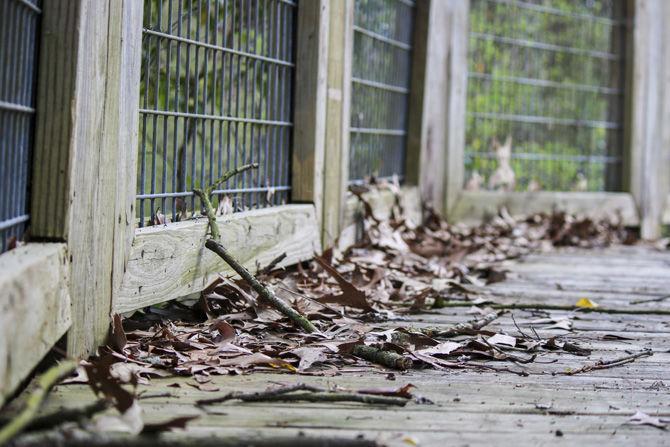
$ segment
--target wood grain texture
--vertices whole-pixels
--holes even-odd
[[[65,243],[31,243],[0,255],[0,407],[4,400],[26,377],[71,325],[70,298],[67,285],[68,273]]]
[[[292,186],[291,195],[294,202],[314,203],[317,211],[317,216],[320,223],[323,194],[323,181],[326,116],[326,106],[328,63],[328,37],[330,2],[326,0],[313,0],[301,3],[298,9],[298,24],[296,44],[296,85],[294,101],[294,115],[292,169]]]
[[[592,193],[582,192],[578,193],[570,192],[529,192],[509,193],[490,191],[461,191],[450,215],[450,219],[455,221],[476,224],[497,214],[503,206],[514,216],[540,212],[550,212],[554,209],[571,213],[586,215],[595,218],[612,217],[616,218],[620,215],[624,224],[629,225],[637,225],[639,221],[634,200],[630,194],[601,192]]]
[[[190,440],[200,436],[241,443],[237,435],[264,445],[292,436],[318,445],[330,438],[367,439],[390,445],[408,444],[407,440],[422,446],[463,445],[489,447],[493,445],[536,446],[604,445],[608,446],[667,445],[668,431],[626,423],[637,410],[655,417],[669,418],[667,384],[670,379],[668,344],[670,340],[667,315],[654,315],[652,305],[646,315],[590,313],[575,312],[572,332],[533,324],[540,338],[561,337],[593,350],[590,356],[582,357],[558,351],[544,351],[529,365],[493,360],[488,365],[527,370],[529,377],[489,371],[413,369],[389,383],[387,371],[371,365],[360,368],[342,368],[341,375],[324,377],[286,374],[279,378],[276,372],[260,372],[239,376],[212,376],[210,384],[220,389],[215,393],[194,389],[191,378],[157,378],[139,388],[149,396],[142,405],[153,409],[145,415],[147,423],[163,421],[176,415],[200,415],[185,430],[161,435]],[[619,282],[627,279],[633,265],[656,265],[656,270],[648,274],[659,282],[668,277],[670,253],[638,245],[634,247],[611,247],[599,250],[568,249],[535,254],[510,265],[511,274],[525,274],[525,284],[510,280],[492,285],[488,299],[495,301],[524,302],[531,293],[539,303],[554,304],[556,300],[575,302],[579,295],[562,292],[564,298],[547,293],[546,275],[552,273],[559,282],[573,281],[578,270],[584,283],[593,281],[594,269],[602,261],[610,262],[611,282],[603,293],[620,298],[619,304],[632,298],[627,292],[630,284]],[[400,387],[410,382],[417,387],[412,391],[432,401],[434,405],[409,404],[401,409],[346,403],[298,403],[292,402],[228,403],[205,414],[194,405],[196,400],[236,392],[251,392],[265,389],[278,381],[290,384],[302,382],[323,387],[336,385],[348,389]],[[403,319],[379,322],[380,330],[402,327],[450,326],[473,319],[469,307],[434,309],[427,313],[405,315]],[[45,412],[82,406],[96,399],[86,384],[56,387],[46,405]],[[559,373],[603,360],[609,360],[651,348],[655,355],[619,367],[570,376]],[[515,335],[539,317],[536,312],[516,311],[502,316],[487,328]],[[548,310],[549,317],[561,317],[568,313]],[[601,296],[594,296],[601,306],[610,305]]]
[[[421,126],[418,132],[416,123],[410,130],[410,147],[413,152],[419,151],[419,165],[420,175],[416,174],[423,199],[437,211],[445,214],[453,203],[458,192],[462,189],[463,179],[463,155],[465,139],[465,106],[467,82],[467,42],[469,2],[461,0],[431,0],[429,4],[417,3],[417,17],[421,19],[423,14],[427,14],[426,43],[417,42],[419,51],[424,51],[425,75],[423,79],[423,101]]]
[[[67,236],[67,227],[70,209],[68,205],[70,197],[70,172],[73,128],[75,119],[74,97],[75,93],[81,7],[81,2],[65,0],[56,2],[45,2],[43,9],[37,89],[35,133],[35,144],[33,150],[33,167],[31,187],[31,233],[36,236],[57,240],[65,240]]]
[[[668,192],[669,182],[667,174],[670,164],[670,129],[666,124],[670,118],[670,30],[666,27],[670,17],[670,5],[664,0],[633,0],[634,23],[628,46],[632,55],[627,84],[629,95],[627,103],[627,128],[626,140],[628,145],[624,159],[624,188],[634,196],[640,215],[640,230],[643,238],[653,239],[660,236],[664,203]]]
[[[199,219],[169,225],[141,228],[136,231],[123,281],[114,304],[114,312],[125,312],[201,291],[220,274],[233,276],[234,272],[216,255],[204,247],[207,230],[207,219]],[[287,256],[278,266],[285,266],[309,259],[321,250],[317,223],[313,205],[286,205],[280,207],[257,210],[220,217],[218,221],[221,232],[221,241],[238,260],[248,269],[255,273],[258,264],[264,266],[286,251]]]
[[[118,286],[132,232],[131,194],[135,184],[136,133],[142,3],[131,0],[65,0],[44,3],[45,25],[38,84],[38,112],[32,200],[35,220],[31,231],[36,237],[67,241],[70,277],[76,279],[70,283],[70,295],[72,299],[73,324],[68,337],[69,354],[76,356],[90,354],[105,339],[109,325],[113,284]]]
[[[116,178],[116,198],[115,202],[112,285],[112,303],[116,299],[116,295],[120,289],[135,232],[135,201],[137,178],[139,95],[141,64],[143,4],[138,1],[125,1],[123,5],[121,20],[121,34],[119,90],[118,122],[119,126]]]
[[[322,239],[324,247],[330,246],[340,233],[348,183],[349,165],[349,142],[352,62],[353,54],[353,40],[354,0],[343,0],[336,2],[331,2],[329,18],[330,22],[329,29],[327,109],[325,134],[326,138],[324,173],[322,229]]]

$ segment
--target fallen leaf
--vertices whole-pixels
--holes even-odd
[[[367,300],[366,294],[348,281],[333,267],[320,257],[316,256],[315,259],[320,266],[336,280],[342,291],[342,293],[337,295],[331,294],[323,297],[319,299],[320,302],[329,303],[333,303],[356,308],[368,311],[372,311],[374,310]]]
[[[575,305],[576,307],[584,309],[590,309],[597,308],[599,305],[596,303],[587,298],[583,297],[578,300]]]
[[[143,434],[149,434],[158,433],[175,429],[186,429],[187,423],[199,417],[198,415],[192,415],[190,416],[183,416],[174,418],[167,421],[158,423],[150,424],[145,424],[143,430],[140,432]]]
[[[102,415],[96,419],[95,424],[96,431],[101,432],[119,432],[128,433],[133,435],[137,435],[142,432],[144,425],[142,415],[142,409],[137,401],[135,401],[119,415]]]
[[[486,340],[490,345],[503,346],[516,347],[516,338],[514,337],[502,334],[496,334]]]
[[[303,371],[311,367],[315,363],[324,362],[327,358],[326,354],[325,352],[326,348],[320,348],[303,347],[295,349],[288,352],[299,357],[300,361],[298,367],[298,371]]]
[[[119,352],[123,353],[123,349],[127,343],[127,338],[123,328],[122,320],[119,314],[112,314],[112,328],[110,337],[112,346],[115,349]]]
[[[421,349],[415,352],[427,355],[448,355],[453,351],[457,349],[462,347],[461,343],[447,341],[439,344],[435,346],[424,349]]]
[[[662,429],[666,429],[668,425],[668,420],[650,416],[647,414],[640,411],[637,411],[634,415],[630,417],[628,423],[634,425],[647,425]]]

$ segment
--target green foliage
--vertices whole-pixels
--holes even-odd
[[[620,182],[620,162],[622,146],[621,118],[623,75],[621,55],[623,55],[623,28],[618,19],[623,17],[624,0],[541,0],[530,2],[473,0],[471,4],[466,166],[469,178],[475,171],[487,180],[498,166],[491,143],[495,139],[502,141],[509,135],[513,136],[512,165],[516,175],[516,189],[525,191],[531,182],[546,190],[568,190],[583,187],[578,180],[585,176],[588,190],[618,189]]]

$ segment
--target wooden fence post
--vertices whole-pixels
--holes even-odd
[[[101,2],[94,0],[61,0],[45,2],[43,13],[43,32],[38,81],[38,92],[32,200],[32,237],[66,241],[72,304],[72,327],[68,335],[68,350],[71,355],[83,356],[92,352],[104,341],[108,330],[112,295],[118,276],[113,274],[113,267],[120,268],[125,255],[121,247],[128,240],[133,213],[126,213],[129,188],[134,188],[134,159],[137,148],[133,143],[131,117],[136,122],[137,96],[129,92],[140,87],[138,79],[125,78],[131,66],[140,60],[140,44],[137,30],[141,31],[142,2],[131,0]]]
[[[628,114],[626,136],[627,148],[624,159],[624,188],[633,195],[639,212],[641,237],[645,239],[653,239],[660,236],[662,218],[668,192],[668,173],[670,166],[668,155],[670,144],[670,129],[667,123],[670,118],[670,34],[666,24],[670,21],[670,6],[665,0],[633,0],[629,2],[633,12],[633,28],[629,35],[629,43],[628,54],[632,56],[628,71],[627,88],[628,93],[627,104]]]
[[[349,166],[349,141],[352,61],[353,55],[353,38],[354,0],[343,0],[330,3],[330,12],[328,62],[327,103],[325,137],[326,141],[324,179],[322,243],[324,247],[331,246],[340,233],[342,227],[348,182]]]
[[[294,95],[294,119],[292,171],[292,202],[314,203],[319,226],[321,229],[322,213],[326,115],[326,101],[328,66],[328,39],[330,4],[329,0],[314,0],[300,3],[297,10],[298,17],[295,84]]]
[[[437,211],[446,214],[457,198],[463,183],[463,159],[465,136],[465,106],[467,82],[467,56],[469,0],[419,0],[417,4],[414,49],[415,53],[412,84],[412,97],[410,101],[411,118],[409,124],[407,173],[409,182],[415,181],[419,186],[422,199]]]

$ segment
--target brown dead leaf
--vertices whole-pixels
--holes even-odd
[[[374,311],[374,310],[367,300],[366,294],[357,288],[343,277],[337,270],[320,257],[316,256],[315,259],[320,266],[336,280],[342,291],[342,293],[337,295],[331,294],[320,298],[319,301],[326,303],[333,303],[356,308],[366,311]]]

